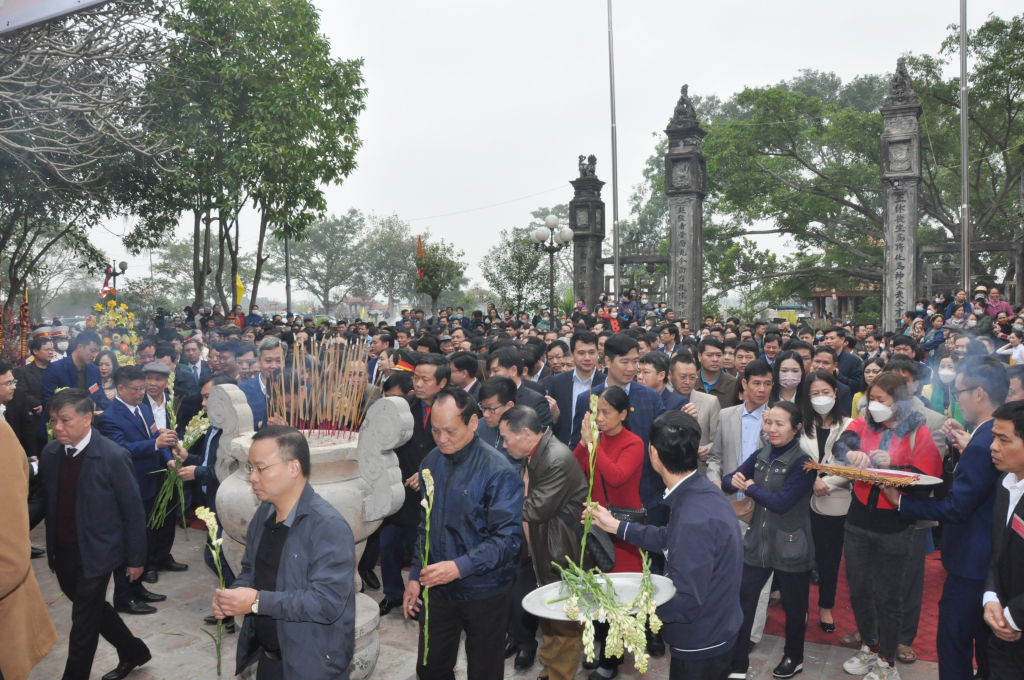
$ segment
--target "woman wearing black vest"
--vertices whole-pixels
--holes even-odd
[[[802,671],[803,652],[809,594],[809,573],[815,564],[809,504],[816,475],[802,467],[810,458],[800,447],[798,438],[802,428],[802,412],[796,404],[780,400],[765,416],[763,427],[772,444],[745,460],[737,471],[722,480],[722,491],[730,494],[739,491],[754,499],[755,510],[744,539],[744,563],[740,599],[744,619],[735,648],[729,678],[745,678],[749,663],[750,636],[760,591],[775,572],[778,578],[786,617],[784,657],[772,673],[777,678],[789,678]]]

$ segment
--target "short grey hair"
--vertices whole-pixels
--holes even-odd
[[[509,430],[514,434],[519,435],[525,428],[536,434],[541,434],[545,430],[536,411],[531,407],[523,405],[519,405],[509,409],[501,416],[499,424],[506,423]]]
[[[284,343],[277,336],[267,336],[259,344],[257,350],[257,357],[261,356],[266,351],[284,347]],[[287,354],[287,350],[285,350],[285,354]]]

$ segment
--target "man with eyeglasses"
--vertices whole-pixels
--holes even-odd
[[[9,422],[6,411],[9,403],[14,397],[17,380],[15,379],[12,366],[6,362],[0,362],[0,419]]]
[[[304,434],[287,425],[272,425],[254,434],[245,468],[255,496],[261,503],[248,526],[241,571],[230,588],[216,590],[211,609],[217,619],[243,615],[236,656],[236,675],[258,661],[257,677],[263,680],[282,680],[286,677],[307,680],[347,679],[354,652],[355,628],[355,548],[352,530],[340,513],[308,484],[311,464],[309,446]]]
[[[114,378],[117,395],[110,405],[97,419],[97,428],[101,434],[127,450],[131,455],[146,516],[150,517],[161,478],[153,473],[165,467],[173,467],[174,451],[178,446],[177,437],[173,430],[157,428],[151,408],[146,401],[146,377],[142,369],[135,366],[124,366],[115,371]],[[149,592],[142,584],[142,578],[130,583],[123,570],[114,573],[114,606],[117,611],[130,614],[149,614],[158,611],[150,603],[164,601],[166,596]],[[147,552],[146,575],[150,583],[156,582],[157,568],[162,566],[151,560],[157,555],[169,554],[168,540],[173,544],[175,523],[169,517],[160,529],[147,529]]]

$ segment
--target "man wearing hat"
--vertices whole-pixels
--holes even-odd
[[[54,344],[53,361],[55,362],[67,356],[68,349],[70,338],[69,329],[65,326],[54,326],[52,332],[52,336]]]
[[[96,420],[96,426],[101,434],[127,450],[131,455],[146,517],[149,518],[162,477],[153,473],[173,465],[173,450],[178,448],[177,437],[172,430],[158,428],[147,399],[147,375],[137,366],[123,366],[115,371],[114,378],[117,396]],[[119,612],[133,614],[147,614],[157,612],[150,603],[166,600],[166,596],[151,593],[142,585],[143,579],[129,582],[124,568],[114,571],[114,607]],[[147,559],[144,577],[156,574],[156,567],[160,566],[154,559],[159,555],[168,555],[170,546],[165,544],[169,535],[173,543],[174,522],[169,517],[161,529],[147,529]]]

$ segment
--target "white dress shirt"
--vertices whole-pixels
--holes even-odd
[[[157,404],[155,400],[151,396],[147,394],[147,398],[152,410],[156,426],[160,429],[167,429],[167,403],[166,395],[163,395],[164,397],[161,404]]]

